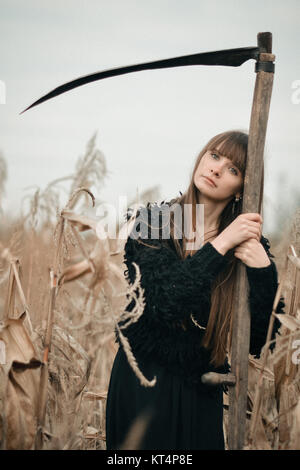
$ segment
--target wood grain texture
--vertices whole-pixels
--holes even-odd
[[[236,287],[234,303],[235,309],[233,328],[232,348],[231,352],[232,372],[236,378],[236,385],[229,390],[228,440],[229,448],[238,450],[244,448],[246,417],[248,374],[248,362],[250,338],[250,315],[248,301],[248,295],[249,289],[245,265],[240,262],[238,268],[238,279]],[[248,153],[244,184],[243,207],[242,213],[255,212],[260,212],[262,199],[261,188],[264,148],[273,82],[273,73],[258,71],[256,77],[249,132]],[[272,50],[272,33],[259,33],[257,39],[262,52],[270,54]]]

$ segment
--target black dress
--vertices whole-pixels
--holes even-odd
[[[169,450],[224,449],[223,422],[223,391],[220,387],[212,393],[196,387],[191,387],[180,377],[169,372],[163,367],[150,360],[139,364],[145,376],[150,380],[156,375],[158,381],[154,387],[146,387],[142,386],[128,363],[127,357],[122,348],[119,348],[113,366],[109,386],[106,409],[106,439],[107,449],[118,449],[123,442],[131,426],[139,415],[147,420],[147,427],[141,440],[137,444],[139,449],[162,450]]]
[[[129,237],[125,246],[125,260],[129,282],[134,282],[135,270],[132,265],[133,260],[139,265],[141,272],[141,284],[145,291],[146,304],[143,313],[137,322],[122,330],[123,334],[127,337],[140,369],[147,380],[157,379],[154,387],[144,387],[131,369],[116,330],[116,338],[120,346],[114,361],[109,384],[106,408],[106,449],[161,449],[171,450],[224,449],[223,420],[223,386],[212,388],[201,383],[201,374],[210,371],[225,373],[231,370],[227,360],[221,367],[214,367],[209,363],[210,353],[200,345],[208,319],[210,308],[211,283],[218,272],[228,265],[228,257],[221,254],[208,242],[193,256],[181,261],[177,254],[158,240],[151,240],[157,250],[137,244],[137,240]],[[258,357],[265,342],[269,320],[278,283],[275,263],[271,260],[271,264],[263,268],[247,268],[250,291],[249,299],[251,318],[250,353]],[[185,319],[186,329],[175,327],[177,319]],[[268,240],[262,236],[261,241],[270,258]],[[283,313],[284,302],[282,297],[276,311]],[[274,325],[273,338],[280,325],[278,321]],[[191,320],[191,312],[199,327]],[[131,303],[126,310],[133,308]]]

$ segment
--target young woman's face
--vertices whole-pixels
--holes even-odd
[[[240,196],[243,185],[243,176],[239,169],[234,165],[231,160],[224,156],[220,155],[218,151],[214,151],[208,150],[203,156],[199,163],[199,164],[194,176],[194,183],[201,193],[207,197],[209,197],[218,201],[231,200],[235,195]],[[208,177],[212,180],[214,184],[208,181],[206,177]]]

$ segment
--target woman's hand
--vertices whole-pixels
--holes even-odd
[[[211,243],[220,253],[225,254],[229,250],[239,245],[247,240],[251,238],[257,239],[259,243],[261,236],[261,230],[262,218],[259,213],[244,213],[246,214],[241,214],[220,233]]]
[[[262,244],[254,238],[250,238],[239,245],[235,248],[234,252],[234,256],[242,261],[246,265],[250,267],[254,267],[258,268],[270,266],[271,262]]]

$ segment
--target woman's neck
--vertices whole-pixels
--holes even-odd
[[[217,202],[207,198],[201,194],[199,194],[198,199],[198,204],[204,204],[204,233],[208,232],[214,229],[218,228],[221,214],[226,205],[227,205],[228,201],[223,201]]]

